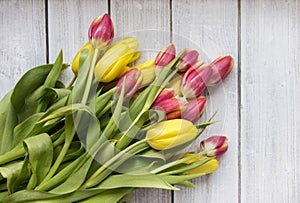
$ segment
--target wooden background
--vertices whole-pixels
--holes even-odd
[[[106,12],[110,14],[114,22],[116,37],[131,35],[138,37],[141,43],[141,49],[145,52],[147,57],[154,57],[157,51],[172,41],[179,48],[189,47],[199,49],[202,57],[209,60],[224,54],[231,54],[235,59],[235,65],[232,73],[225,83],[211,91],[208,113],[219,108],[218,118],[223,120],[212,127],[203,135],[224,134],[229,137],[230,148],[227,154],[220,159],[220,167],[218,171],[209,176],[195,180],[196,189],[184,189],[174,192],[153,189],[149,190],[138,190],[135,199],[130,203],[177,203],[254,202],[288,202],[295,203],[300,202],[300,92],[300,39],[300,2],[293,0],[278,1],[274,0],[166,0],[120,0],[0,0],[0,79],[1,97],[12,88],[21,75],[32,66],[53,61],[61,48],[63,48],[65,62],[71,62],[73,56],[87,39],[87,30],[93,18]],[[71,75],[66,73],[64,78],[68,79]]]

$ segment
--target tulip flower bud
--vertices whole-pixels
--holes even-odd
[[[143,77],[140,70],[136,68],[132,68],[123,75],[119,80],[116,86],[118,89],[116,93],[119,95],[120,95],[122,88],[123,81],[125,80],[125,86],[124,95],[124,99],[126,100],[132,97],[140,87],[141,83],[142,83]]]
[[[181,118],[188,120],[194,123],[199,120],[199,119],[202,115],[205,109],[207,100],[205,97],[201,96],[199,98],[192,100],[191,100],[185,105],[186,107],[182,114]]]
[[[197,154],[198,155],[194,158],[190,160],[183,162],[186,164],[191,164],[195,162],[200,160],[201,158],[201,156]],[[194,153],[185,153],[180,157],[181,159],[189,157],[197,155]]]
[[[136,52],[138,47],[138,41],[134,38],[126,38],[116,43],[106,51],[106,52],[100,60],[96,64],[94,72],[97,79],[101,82],[110,82],[116,79],[117,78],[121,77],[128,64],[134,61],[139,57],[139,53]]]
[[[168,64],[174,59],[176,55],[175,46],[172,44],[169,45],[160,51],[158,55],[157,55],[155,60],[156,72],[155,72],[157,76],[160,72],[161,72],[162,68],[166,66]]]
[[[230,56],[223,56],[214,60],[211,64],[212,70],[212,74],[209,81],[209,85],[213,86],[214,85],[215,85],[226,78],[233,68],[234,62],[233,58]]]
[[[171,98],[174,97],[174,90],[170,88],[166,88],[164,89],[163,89],[157,97],[152,106],[156,106],[159,103],[163,101]]]
[[[212,159],[202,165],[198,167],[184,173],[185,174],[200,174],[198,173],[204,174],[208,174],[212,173],[218,169],[219,165],[218,161],[216,159]],[[204,156],[203,158],[205,158]]]
[[[172,119],[174,120],[169,120],[161,122],[157,124],[148,130],[146,134],[146,138],[149,145],[153,148],[157,150],[164,150],[172,148],[183,144],[192,140],[196,138],[197,132],[197,128],[189,121],[182,119]]]
[[[172,88],[174,91],[174,95],[181,96],[182,96],[181,89],[181,84],[182,76],[178,74],[179,75],[177,75],[170,81],[169,82],[166,86],[168,88]]]
[[[202,66],[202,62],[198,62],[193,66],[185,73],[181,82],[181,91],[183,95],[186,99],[190,99],[195,98],[201,95],[206,88],[206,85],[212,73],[211,66],[208,64],[203,64]]]
[[[220,156],[224,154],[227,150],[228,149],[228,145],[226,142],[227,138],[224,136],[213,136],[201,141],[200,146],[207,156],[214,157]]]
[[[77,53],[74,58],[72,64],[72,70],[75,75],[78,75],[78,73],[80,65],[80,60],[81,58],[84,62],[84,59],[86,59],[88,55],[80,55],[84,52],[82,51],[86,49],[88,50],[92,47],[90,43],[91,42],[87,42]]]
[[[94,20],[90,26],[88,33],[88,36],[91,43],[94,47],[99,49],[102,50],[106,48],[111,42],[113,40],[114,34],[114,29],[112,21],[108,14],[106,14],[102,17],[100,16]]]
[[[143,76],[143,81],[141,85],[141,87],[143,87],[149,85],[155,78],[155,69],[154,60],[149,60],[144,63],[134,67],[137,68],[141,71],[141,73]]]
[[[153,105],[152,109],[159,110],[165,112],[166,116],[166,119],[169,120],[179,118],[181,117],[181,109],[183,105],[184,101],[182,98],[178,98],[174,97],[172,98],[166,99],[159,102],[154,105]]]
[[[186,50],[180,60],[178,64],[177,63],[178,71],[181,72],[185,72],[187,70],[193,65],[197,62],[199,54],[198,53],[196,50]]]

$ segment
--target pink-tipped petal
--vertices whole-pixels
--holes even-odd
[[[177,66],[178,66],[178,71],[181,72],[185,72],[187,70],[197,62],[199,54],[198,53],[196,50],[187,50],[183,55],[180,61]]]
[[[185,109],[182,113],[182,117],[181,118],[188,120],[192,122],[195,122],[199,120],[199,119],[202,115],[205,109],[207,100],[206,98],[201,96],[201,97],[198,98],[190,101],[186,104],[186,108]]]
[[[163,67],[164,68],[167,65],[175,58],[176,54],[175,46],[172,44],[169,45],[160,51],[155,60],[155,65],[156,69],[155,72],[157,76],[161,71]]]
[[[208,64],[204,64],[199,67],[192,67],[184,74],[181,86],[181,91],[185,98],[190,99],[196,98],[202,94],[206,88],[207,86],[208,81],[212,73],[211,66]]]
[[[213,136],[203,140],[200,144],[200,146],[204,152],[205,152],[207,156],[220,156],[224,154],[227,150],[228,148],[228,144],[226,143],[227,139],[225,136]]]
[[[100,16],[93,21],[89,28],[88,35],[89,39],[91,43],[95,48],[102,49],[106,48],[111,42],[114,36],[114,29],[112,21],[108,14],[103,15],[105,16]]]
[[[152,106],[154,106],[161,102],[162,101],[169,99],[173,97],[174,97],[175,91],[171,88],[167,88],[163,89],[154,102]]]
[[[123,81],[125,80],[125,85],[124,96],[125,100],[126,100],[132,97],[137,91],[140,87],[143,79],[142,77],[143,77],[140,70],[136,68],[132,68],[123,75],[119,80],[116,86],[117,86],[118,89],[117,94],[120,95],[122,88]]]
[[[212,74],[209,83],[211,85],[215,85],[224,80],[228,76],[232,69],[234,64],[234,61],[232,57],[230,56],[223,56],[214,60],[211,64],[213,73]]]

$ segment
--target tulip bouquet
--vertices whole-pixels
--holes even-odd
[[[174,45],[170,45],[158,53],[157,58],[135,66],[131,65],[140,57],[137,39],[129,37],[113,43],[114,29],[110,17],[106,14],[92,22],[88,32],[89,40],[79,51],[73,60],[72,67],[75,77],[67,87],[59,79],[61,73],[68,65],[64,64],[61,51],[54,63],[38,66],[25,73],[15,87],[1,101],[0,112],[0,202],[124,202],[130,198],[136,188],[156,188],[177,190],[176,185],[195,187],[189,180],[214,172],[218,167],[217,157],[225,153],[228,147],[225,136],[214,136],[201,141],[198,152],[181,152],[199,137],[206,127],[213,123],[213,116],[203,123],[199,121],[206,107],[205,89],[208,85],[213,86],[226,78],[233,66],[233,59],[229,56],[223,56],[210,63],[198,62],[198,52],[194,50],[184,50],[176,56]]]

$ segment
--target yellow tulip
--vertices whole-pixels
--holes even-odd
[[[102,82],[110,82],[116,79],[116,78],[120,78],[127,68],[126,69],[127,64],[128,64],[134,61],[138,58],[140,54],[137,51],[138,45],[138,41],[134,38],[126,38],[116,43],[110,48],[109,48],[103,56],[98,62],[96,65],[94,72],[97,79]]]
[[[90,50],[88,49],[92,48],[93,50],[93,48],[90,43],[91,42],[87,42],[77,53],[74,58],[72,64],[72,70],[75,75],[78,75],[79,65],[80,59],[80,55],[84,49]],[[87,56],[86,54],[85,59]]]
[[[143,87],[151,83],[155,78],[155,62],[154,60],[150,60],[134,67],[140,70],[142,75],[143,75],[143,80],[141,86],[142,87]]]
[[[194,158],[183,163],[190,164],[200,160],[201,158],[201,156],[199,155]],[[180,158],[182,158],[180,159],[190,157],[195,155],[195,153],[187,153],[183,154]]]
[[[199,173],[208,174],[212,173],[218,169],[219,164],[217,160],[216,159],[212,159],[202,165],[196,168],[189,171],[185,172],[185,174],[194,174]],[[198,159],[201,160],[201,159],[202,158]],[[203,158],[205,158],[204,156]]]
[[[149,129],[146,134],[146,139],[149,145],[153,148],[159,150],[164,150],[172,148],[180,145],[192,140],[196,137],[197,133],[197,128],[194,126],[192,122],[182,119],[172,119],[174,120],[169,120],[161,122]]]
[[[175,94],[175,95],[180,96],[182,95],[181,90],[181,86],[180,88],[182,77],[181,75],[178,75],[172,79],[167,85],[166,88],[170,88],[174,90]]]

